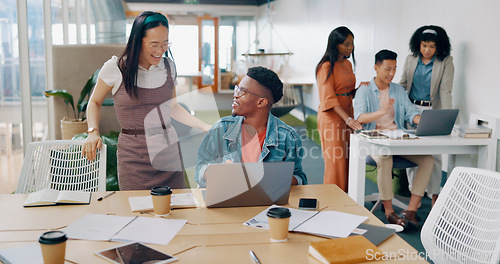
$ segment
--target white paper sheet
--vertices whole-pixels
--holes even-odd
[[[325,237],[346,237],[353,232],[356,227],[367,219],[369,217],[350,214],[334,211],[308,211],[289,208],[291,215],[289,227],[289,231],[302,232]],[[267,211],[272,208],[280,206],[272,205],[251,219],[244,223],[244,225],[250,226],[258,228],[269,229],[269,226],[267,218]]]
[[[289,231],[292,231],[296,227],[309,218],[313,216],[319,212],[317,211],[311,211],[299,210],[291,208],[288,208],[292,215],[290,219],[289,227]],[[244,223],[244,225],[250,226],[258,228],[269,229],[269,226],[267,214],[268,210],[272,208],[281,207],[277,205],[272,205],[251,219]]]
[[[175,236],[187,222],[187,220],[179,219],[149,218],[151,217],[138,217],[111,239],[114,241],[135,241],[139,242],[156,244],[167,245]]]
[[[294,231],[307,233],[314,234],[321,236],[334,237],[345,237],[349,236],[357,226],[366,220],[369,217],[350,214],[334,211],[322,211],[296,228],[295,227]]]
[[[131,221],[135,217],[128,217],[112,215],[91,214],[87,214],[66,227],[62,230],[66,233],[68,238],[75,239],[107,241],[121,229]]]
[[[173,194],[171,200],[171,204],[172,208],[187,207],[195,207],[199,206],[199,204],[192,193],[182,193],[178,194]]]
[[[129,202],[132,212],[148,211],[152,211],[153,210],[153,206],[152,197],[150,196],[138,196],[134,197],[129,197]]]
[[[403,135],[407,134],[409,139],[413,139],[418,138],[414,133],[410,133],[407,131],[401,130],[397,129],[399,130],[386,130],[379,132],[382,134],[387,136],[392,139],[403,139]]]
[[[200,205],[194,197],[193,193],[182,193],[180,194],[172,194],[171,201],[171,208],[182,208],[197,207]],[[152,198],[149,194],[149,196],[143,196],[129,197],[129,202],[132,212],[149,211],[153,211],[153,205]]]
[[[5,263],[16,264],[24,264],[28,263],[37,264],[43,264],[43,258],[40,246],[38,243],[33,243],[24,246],[0,250],[0,261]]]
[[[166,245],[177,234],[187,221],[182,219],[171,219],[144,217],[129,217],[110,215],[88,214],[71,224],[63,230],[67,234],[68,238],[75,239],[79,239],[105,241],[139,241],[145,243],[149,243]]]

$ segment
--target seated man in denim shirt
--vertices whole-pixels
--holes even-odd
[[[303,153],[301,139],[295,130],[270,113],[271,106],[283,97],[283,84],[275,72],[261,66],[248,69],[247,74],[235,88],[233,97],[232,110],[232,116],[224,117],[217,121],[202,141],[198,151],[195,178],[200,187],[206,187],[205,172],[208,164],[230,162],[236,163],[253,162],[268,162],[291,161],[295,163],[292,180],[292,184],[307,184],[307,179],[301,165]]]
[[[420,112],[410,101],[404,88],[400,84],[392,83],[396,70],[396,62],[397,54],[388,50],[381,50],[375,56],[375,70],[377,74],[368,86],[362,86],[357,90],[354,102],[354,116],[359,123],[363,124],[364,129],[391,130],[400,129],[404,129],[405,122],[418,124],[420,120]],[[411,198],[407,210],[402,211],[401,215],[397,215],[393,209],[392,202],[394,195],[392,187],[392,156],[388,155],[381,156],[371,156],[377,162],[377,183],[381,199],[384,206],[387,219],[390,223],[399,225],[413,229],[418,229],[419,225],[416,211],[430,179],[434,161],[431,155],[403,155],[402,157],[418,165],[418,167],[411,191]]]

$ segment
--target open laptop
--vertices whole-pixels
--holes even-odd
[[[459,110],[457,109],[442,109],[438,110],[425,110],[422,112],[420,121],[415,132],[415,136],[429,136],[444,135],[448,135],[452,132]]]
[[[256,163],[231,163],[209,164],[206,171],[206,193],[204,193],[205,204],[208,207],[262,206],[276,204],[280,205],[287,204],[293,175],[294,166],[294,162],[258,162]]]

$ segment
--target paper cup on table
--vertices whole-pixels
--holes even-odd
[[[269,209],[267,213],[269,225],[271,241],[274,242],[283,242],[287,241],[288,235],[289,219],[290,221],[291,214],[288,208],[278,207]]]
[[[152,196],[154,213],[158,216],[164,216],[169,214],[170,213],[171,203],[171,198],[172,190],[167,186],[156,186],[158,187],[153,187],[150,192]]]
[[[39,237],[39,241],[43,257],[44,263],[59,264],[64,264],[65,260],[65,255],[66,243],[67,237],[65,233],[61,231],[49,231],[44,233]]]

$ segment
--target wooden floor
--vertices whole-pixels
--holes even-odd
[[[23,154],[21,150],[17,150],[13,152],[12,156],[8,157],[5,153],[0,153],[0,194],[5,194],[14,192],[16,188],[18,180],[21,170],[23,158]]]

